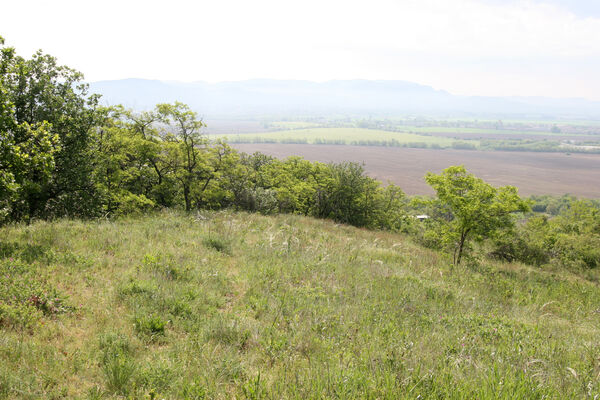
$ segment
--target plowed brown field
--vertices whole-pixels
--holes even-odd
[[[472,173],[495,185],[513,185],[518,187],[522,195],[541,194],[551,194],[558,195],[568,193],[581,197],[600,198],[600,154],[571,154],[553,153],[447,150],[356,146],[314,145],[272,144],[234,144],[235,148],[248,153],[258,151],[281,158],[298,155],[312,161],[331,162],[351,161],[364,162],[368,174],[383,182],[389,181],[399,185],[407,194],[429,194],[434,193],[422,179],[427,171],[438,173],[447,166],[463,164]]]

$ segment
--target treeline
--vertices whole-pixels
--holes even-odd
[[[142,213],[165,208],[186,210],[231,208],[264,213],[296,213],[363,227],[408,232],[424,245],[449,251],[455,264],[480,254],[539,265],[549,262],[592,268],[600,265],[600,215],[598,203],[567,198],[557,201],[541,197],[529,202],[520,198],[515,187],[495,188],[469,173],[462,167],[450,167],[438,175],[428,174],[426,179],[438,195],[432,199],[408,198],[397,185],[384,186],[366,175],[362,166],[355,163],[325,164],[294,157],[280,160],[261,154],[247,155],[236,151],[222,141],[210,142],[203,132],[204,123],[184,103],[160,104],[150,111],[135,113],[120,107],[100,107],[97,95],[89,95],[80,73],[56,63],[54,58],[37,52],[30,60],[17,56],[12,48],[2,47],[0,58],[0,224],[61,217],[92,218]],[[414,216],[426,213],[430,218],[421,224]],[[535,211],[549,215],[531,217],[531,204]]]
[[[600,153],[600,148],[598,143],[591,143],[588,147],[581,145],[566,145],[558,141],[538,140],[495,140],[485,139],[480,141],[480,148],[483,150],[510,151],[544,152],[579,153],[585,153],[596,154]]]
[[[458,141],[452,142],[450,146],[444,146],[437,143],[415,142],[405,142],[394,139],[388,140],[366,139],[348,141],[344,139],[330,139],[316,138],[310,142],[307,138],[300,137],[294,138],[273,138],[254,136],[244,137],[242,134],[229,139],[229,143],[240,144],[304,144],[327,145],[341,145],[362,146],[389,147],[431,149],[442,149],[449,148],[465,150],[476,150],[478,146],[464,141]]]
[[[362,166],[354,163],[331,164],[313,163],[296,157],[282,161],[259,154],[251,155],[240,154],[222,141],[210,142],[202,132],[204,124],[189,107],[181,103],[157,105],[154,110],[136,114],[119,106],[107,108],[98,106],[98,95],[89,95],[80,73],[57,64],[54,58],[37,52],[30,60],[17,56],[12,48],[3,47],[1,55],[0,74],[0,135],[0,218],[2,222],[31,220],[36,218],[75,217],[87,218],[145,212],[159,208],[202,209],[232,208],[267,213],[280,212],[304,214],[364,227],[398,229],[406,219],[405,208],[406,197],[400,189],[392,185],[384,187],[364,173]]]
[[[453,141],[449,146],[436,143],[416,142],[405,142],[394,139],[388,140],[366,139],[348,141],[343,139],[329,139],[317,138],[311,141],[305,137],[289,138],[272,138],[256,136],[244,137],[242,134],[231,138],[230,142],[240,144],[303,144],[369,146],[384,147],[444,149],[450,148],[458,150],[475,150],[508,151],[545,152],[576,153],[581,153],[596,154],[600,153],[600,146],[594,142],[587,145],[567,145],[557,141],[537,140],[528,140],[524,139],[516,140],[508,140],[484,139],[480,140],[479,145],[471,143],[467,140]]]
[[[583,271],[594,268],[600,267],[600,200],[580,199],[570,195],[560,196],[540,195],[532,196],[526,200],[527,206],[520,209],[513,217],[513,222],[482,235],[475,234],[465,250],[468,257],[472,260],[483,257],[489,257],[511,262],[516,261],[535,266],[539,266],[551,264],[576,271]],[[449,209],[447,201],[442,201],[438,198],[426,199],[416,197],[411,200],[412,213],[425,213],[430,217],[421,223],[412,226],[411,235],[423,245],[435,249],[453,251],[459,241],[456,237],[457,230],[448,229],[459,220],[464,212]],[[480,215],[478,223],[485,225],[491,223],[485,213],[478,211],[471,213],[474,219]],[[473,208],[478,201],[469,200],[471,204],[465,204],[464,209]],[[459,200],[466,196],[461,194]]]
[[[94,178],[102,203],[102,212],[118,215],[140,212],[156,208],[209,209],[231,208],[266,213],[296,213],[334,220],[352,225],[379,228],[395,228],[403,219],[397,217],[405,200],[404,194],[395,186],[382,187],[373,179],[365,175],[362,166],[355,163],[329,164],[313,163],[295,156],[282,161],[259,153],[251,155],[239,153],[222,141],[210,142],[201,132],[203,124],[187,106],[177,103],[172,105],[160,104],[152,111],[136,114],[117,108],[107,110],[102,125],[94,130]]]
[[[595,268],[600,267],[600,209],[597,203],[589,200],[575,200],[570,202],[569,206],[562,209],[557,217],[550,218],[546,215],[537,215],[530,218],[509,235],[500,236],[494,240],[494,249],[490,255],[509,261],[519,261],[529,264],[538,266],[553,262],[569,268]]]

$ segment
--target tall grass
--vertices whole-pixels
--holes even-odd
[[[358,229],[325,221],[290,215],[273,216],[225,212],[205,213],[200,217],[167,212],[153,216],[112,221],[83,222],[67,220],[10,226],[2,229],[0,305],[0,327],[0,398],[373,398],[592,398],[599,394],[600,346],[597,339],[600,329],[600,296],[594,275],[588,280],[561,270],[546,270],[482,260],[460,267],[452,267],[446,256],[419,247],[402,235]],[[60,305],[59,312],[44,312],[32,299],[28,287],[25,282]]]

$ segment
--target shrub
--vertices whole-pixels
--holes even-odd
[[[595,268],[600,267],[600,237],[592,235],[559,234],[554,246],[557,257],[563,265],[571,267]]]
[[[111,392],[126,396],[131,390],[133,386],[133,379],[137,370],[137,366],[130,357],[120,355],[109,359],[101,366],[105,375],[108,390]]]
[[[278,206],[278,202],[276,192],[271,189],[267,189],[260,187],[255,188],[244,188],[238,196],[236,200],[236,205],[240,208],[248,211],[259,212],[266,215],[276,213]]]
[[[132,358],[132,348],[128,338],[125,335],[117,333],[108,333],[99,336],[99,346],[102,355],[101,360],[102,369],[105,376],[107,389],[111,392],[119,394],[124,396],[128,395],[132,388],[135,375],[138,367]]]
[[[166,328],[167,322],[163,320],[160,316],[156,315],[142,315],[135,318],[134,325],[136,332],[143,335],[148,336],[153,339],[159,336],[164,336]]]
[[[27,330],[31,330],[41,317],[41,312],[32,307],[23,304],[9,305],[0,303],[0,328],[22,329]]]
[[[225,239],[219,237],[209,236],[211,237],[204,238],[202,242],[204,246],[208,248],[213,249],[219,252],[230,255],[231,253],[231,245],[229,241]]]
[[[172,259],[159,254],[157,255],[146,254],[142,262],[142,268],[154,274],[157,274],[169,280],[183,280],[187,278],[189,274],[189,269],[177,266]]]
[[[541,241],[537,240],[527,240],[527,235],[524,235],[523,232],[514,232],[514,233],[497,238],[494,243],[494,248],[489,255],[495,258],[511,262],[518,261],[531,265],[539,266],[543,264],[548,263],[550,259],[548,251]]]
[[[141,281],[130,277],[130,281],[119,288],[118,292],[120,296],[128,296],[145,294],[146,295],[152,295],[157,289],[155,285],[151,282],[145,281]]]
[[[155,207],[155,203],[143,195],[138,195],[131,193],[127,193],[126,195],[120,196],[116,199],[117,207],[115,214],[118,215],[131,215],[129,214],[137,215],[146,213],[150,211]]]

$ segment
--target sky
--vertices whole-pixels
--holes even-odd
[[[0,35],[23,56],[28,57],[38,49],[57,57],[60,63],[82,71],[88,81],[132,78],[213,82],[262,78],[322,81],[337,79],[378,79],[411,81],[461,95],[579,97],[600,101],[600,0],[313,0],[291,1],[282,0],[154,1],[121,0],[85,1],[55,0],[5,1],[0,10]]]

